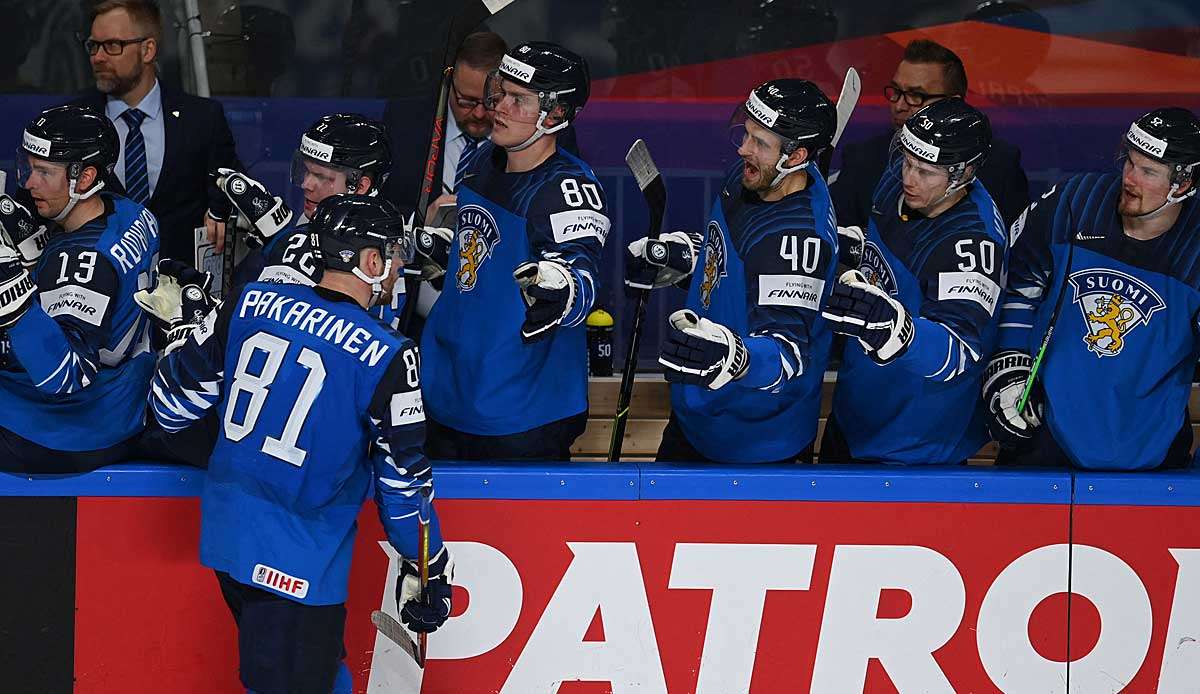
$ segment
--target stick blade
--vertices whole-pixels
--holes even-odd
[[[849,67],[846,73],[841,92],[836,104],[837,124],[831,146],[836,146],[861,95],[861,78],[854,67]]]
[[[626,155],[625,160],[635,179],[640,190],[645,191],[655,178],[660,178],[660,173],[651,156],[643,139],[638,138],[633,144]]]
[[[409,634],[399,622],[389,615],[379,610],[374,610],[371,614],[371,620],[379,632],[398,646],[413,659],[419,667],[424,668],[425,663],[420,650]]]

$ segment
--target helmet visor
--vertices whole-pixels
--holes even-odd
[[[506,119],[521,123],[533,124],[538,122],[541,111],[550,111],[549,105],[543,103],[539,94],[506,78],[497,70],[493,70],[486,79],[484,89],[484,103],[487,110],[501,113]]]
[[[67,174],[68,165],[31,156],[24,148],[19,148],[16,153],[15,164],[16,182],[19,187],[26,187],[30,180],[35,177],[35,186],[39,183],[52,186],[57,185],[59,181],[65,181]]]
[[[768,129],[750,115],[743,104],[737,107],[730,119],[728,127],[729,139],[732,145],[740,152],[747,152],[758,158],[775,160],[781,154],[786,143],[784,138]]]
[[[349,181],[355,178],[355,170],[318,161],[301,153],[298,149],[292,157],[291,171],[292,193],[287,200],[293,209],[303,209],[306,217],[311,218],[316,206],[331,195],[349,193]]]

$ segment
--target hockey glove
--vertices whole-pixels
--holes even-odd
[[[7,328],[16,323],[29,308],[35,296],[35,284],[23,264],[23,260],[20,254],[8,246],[0,245],[0,329]]]
[[[419,566],[413,562],[402,560],[396,590],[396,596],[401,622],[411,630],[418,633],[430,633],[439,628],[450,615],[452,603],[452,591],[450,582],[453,578],[453,562],[448,553],[445,547],[430,561],[429,578],[425,591],[421,592]]]
[[[860,265],[865,245],[865,236],[861,227],[855,226],[844,227],[838,226],[837,233],[839,263],[851,269],[857,269]]]
[[[635,240],[627,246],[625,261],[625,283],[630,289],[646,290],[673,285],[689,278],[695,269],[697,254],[701,241],[699,235],[692,236],[683,231],[674,231],[653,240],[645,237]]]
[[[860,271],[849,270],[843,273],[835,285],[822,314],[831,324],[831,329],[835,332],[856,337],[867,354],[880,365],[886,365],[903,355],[913,340],[914,328],[911,317],[901,303],[892,298],[883,290],[869,283]]]
[[[280,197],[274,196],[260,183],[243,174],[227,168],[221,168],[214,174],[216,186],[223,191],[239,214],[248,221],[248,239],[257,246],[263,246],[277,233],[291,221],[293,215],[291,210]]]
[[[27,208],[6,194],[0,193],[0,225],[6,237],[5,243],[17,251],[25,268],[32,269],[36,264],[48,241],[48,227],[44,221],[30,213]]]
[[[213,280],[210,273],[198,271],[178,261],[164,260],[159,263],[158,285],[152,290],[140,290],[134,294],[134,300],[141,308],[152,316],[160,329],[164,331],[166,337],[164,355],[169,354],[183,344],[190,335],[218,303],[207,293]]]
[[[537,262],[528,262],[518,266],[513,274],[527,306],[525,319],[521,327],[522,342],[531,343],[549,336],[571,310],[579,292],[578,283],[570,267],[560,261],[545,260]]]
[[[431,281],[444,276],[449,260],[449,254],[453,239],[453,230],[443,227],[424,227],[417,230],[415,252],[420,271],[421,278],[426,281]]]
[[[749,366],[749,355],[741,338],[724,326],[699,316],[691,310],[684,309],[673,312],[668,319],[669,329],[660,354],[659,363],[665,367],[665,378],[668,382],[704,386],[714,391],[744,376]]]
[[[1018,411],[1018,404],[1032,369],[1032,357],[1028,354],[1013,350],[998,352],[987,365],[984,376],[983,397],[989,412],[989,429],[994,439],[1003,446],[1009,448],[1017,447],[1030,440],[1041,423],[1042,406],[1036,387],[1023,412]]]

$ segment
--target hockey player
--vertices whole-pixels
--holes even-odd
[[[132,449],[132,440],[142,429],[154,357],[149,350],[148,321],[131,298],[138,288],[153,285],[159,245],[157,221],[143,206],[105,189],[118,155],[118,135],[109,119],[76,105],[46,110],[25,127],[17,161],[18,179],[36,206],[36,215],[6,195],[0,195],[0,219],[7,239],[0,247],[0,329],[4,334],[0,373],[0,468],[28,472],[57,473],[85,471],[124,459]],[[48,233],[46,219],[61,225]]]
[[[485,91],[488,108],[494,112],[494,129],[457,192],[457,230],[442,253],[429,253],[420,259],[427,272],[442,257],[446,264],[432,270],[446,273],[443,293],[431,311],[422,335],[425,393],[430,418],[429,453],[437,459],[568,459],[572,442],[585,429],[587,409],[587,362],[584,321],[596,296],[597,266],[610,224],[602,188],[588,165],[557,147],[557,133],[573,121],[586,102],[590,87],[588,68],[582,58],[555,44],[525,43],[509,51],[488,80]]]
[[[660,461],[711,461],[729,463],[811,462],[824,372],[832,337],[818,311],[836,276],[837,242],[834,214],[825,181],[813,163],[831,141],[836,125],[835,108],[817,86],[804,80],[782,78],[755,87],[733,118],[734,141],[740,160],[730,170],[715,200],[704,236],[675,231],[653,241],[640,238],[627,246],[625,283],[637,289],[690,281],[685,309],[672,313],[659,360],[671,385],[672,409],[657,456]]]
[[[169,431],[186,427],[214,407],[223,422],[202,495],[201,562],[215,570],[224,597],[238,626],[241,682],[252,691],[325,694],[351,691],[342,640],[350,563],[357,516],[366,496],[373,492],[387,537],[402,558],[397,594],[402,621],[416,632],[434,631],[450,614],[452,561],[442,543],[436,517],[430,518],[430,579],[424,596],[418,595],[418,515],[420,495],[433,496],[432,471],[423,451],[424,426],[417,347],[366,313],[394,282],[412,243],[397,210],[384,200],[360,195],[336,195],[321,201],[308,228],[317,237],[325,269],[317,286],[251,282],[195,327],[185,344],[159,362],[151,402],[157,420]]]
[[[988,366],[984,392],[994,436],[1006,447],[1023,449],[1024,462],[1096,469],[1132,470],[1189,465],[1192,434],[1187,410],[1194,366],[1200,351],[1200,264],[1200,206],[1195,199],[1195,172],[1200,160],[1200,119],[1184,108],[1165,108],[1152,111],[1131,123],[1123,142],[1122,173],[1080,174],[1060,183],[1027,209],[1013,226],[1013,253],[1008,288],[1004,300],[998,350]],[[1038,370],[1032,399],[1021,412],[1017,408],[1036,355],[1050,324],[1055,326]],[[1002,450],[998,463],[1014,460],[1013,454]]]
[[[988,440],[978,392],[985,360],[993,348],[1007,253],[1007,235],[995,205],[976,174],[989,152],[991,133],[987,117],[956,96],[934,103],[908,119],[896,136],[893,160],[877,188],[858,267],[841,275],[823,312],[834,331],[851,337],[845,342],[832,409],[822,441],[821,462],[961,463]]]

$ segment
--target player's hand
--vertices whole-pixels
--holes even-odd
[[[0,329],[8,328],[17,322],[29,308],[35,296],[35,285],[24,265],[21,255],[11,247],[0,244]]]
[[[659,361],[665,368],[664,377],[669,382],[703,386],[715,390],[744,376],[749,366],[749,355],[741,338],[723,325],[698,316],[694,311],[684,309],[673,312],[668,319],[669,330],[661,350]]]
[[[558,261],[545,260],[537,262],[528,262],[518,266],[513,274],[527,306],[525,319],[521,327],[521,335],[524,343],[531,343],[546,337],[557,327],[572,309],[579,291],[578,282],[568,265]]]
[[[829,321],[834,332],[849,335],[857,338],[865,351],[873,360],[882,365],[890,363],[904,354],[914,338],[914,329],[911,317],[900,302],[889,296],[887,292],[869,283],[859,270],[848,270],[839,277],[821,315]]]
[[[850,268],[855,269],[859,267],[865,245],[865,234],[860,226],[851,226],[845,227],[837,226],[838,258],[839,263]]]
[[[401,622],[411,630],[418,633],[430,633],[440,627],[450,615],[452,604],[453,561],[449,557],[448,552],[444,546],[436,557],[431,560],[429,570],[429,579],[423,594],[420,588],[419,567],[413,562],[402,560],[396,590],[396,596]]]
[[[0,226],[5,236],[4,242],[19,253],[24,268],[31,269],[36,265],[48,241],[48,227],[45,221],[31,213],[25,206],[6,194],[0,193]]]
[[[208,294],[213,279],[210,273],[198,271],[179,261],[164,260],[159,263],[158,285],[152,290],[140,290],[134,294],[134,301],[154,319],[157,326],[165,333],[167,346],[163,355],[170,353],[182,345],[218,302]]]
[[[625,256],[625,283],[630,289],[647,290],[676,284],[690,277],[694,271],[701,240],[699,234],[691,235],[683,231],[674,231],[653,240],[646,237],[640,238],[627,245]]]
[[[424,226],[447,226],[453,223],[451,219],[439,219],[439,213],[444,208],[448,206],[456,206],[457,202],[457,195],[450,193],[443,193],[433,200],[426,209]],[[454,209],[450,209],[451,214]]]
[[[422,280],[431,281],[444,275],[449,261],[449,254],[453,239],[453,230],[443,227],[424,227],[417,230],[415,236],[415,254]]]
[[[1042,405],[1040,395],[1035,388],[1023,412],[1018,410],[1018,405],[1031,372],[1032,360],[1031,355],[1015,350],[1007,350],[997,353],[987,365],[984,376],[983,397],[989,412],[989,429],[994,439],[1003,446],[1010,448],[1018,446],[1030,440],[1041,423]]]
[[[292,220],[293,213],[284,201],[278,196],[274,196],[260,183],[239,172],[225,168],[220,168],[213,174],[216,186],[226,195],[238,213],[248,221],[248,240],[259,246],[263,246]]]

